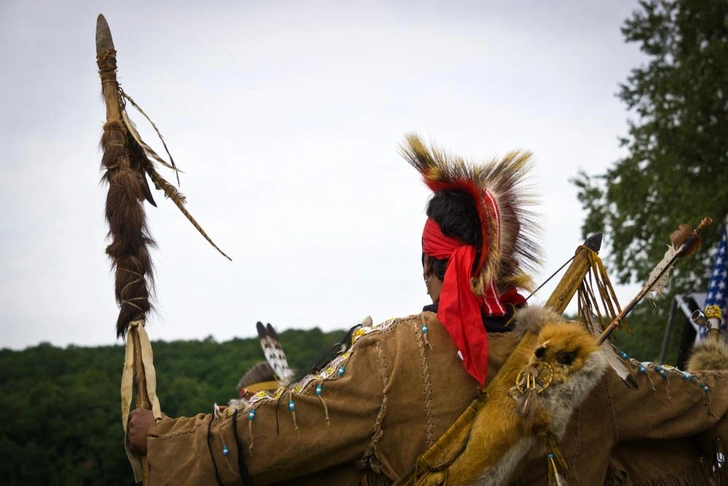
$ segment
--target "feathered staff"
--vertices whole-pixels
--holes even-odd
[[[671,243],[663,258],[654,269],[644,286],[640,291],[611,322],[604,330],[599,337],[599,344],[603,343],[620,324],[629,312],[650,292],[660,296],[669,282],[669,275],[678,258],[691,255],[700,247],[701,241],[699,234],[704,227],[712,223],[712,218],[706,217],[701,220],[697,227],[693,230],[690,225],[684,224],[679,225],[678,229],[672,232],[670,236]]]
[[[169,164],[156,154],[141,138],[130,120],[125,108],[126,100],[146,115],[120,87],[116,77],[116,53],[108,24],[102,14],[97,19],[96,39],[97,60],[106,110],[106,119],[101,140],[103,152],[102,167],[105,171],[103,178],[109,185],[105,211],[111,242],[106,249],[115,271],[115,296],[120,309],[116,325],[117,336],[126,336],[127,340],[125,364],[122,379],[122,420],[125,433],[133,386],[136,397],[136,407],[151,408],[156,419],[161,419],[161,412],[155,391],[156,381],[151,349],[144,325],[146,315],[151,308],[150,296],[153,285],[152,263],[149,249],[155,245],[147,228],[143,201],[147,201],[156,206],[146,176],[150,177],[156,187],[165,193],[209,242],[222,254],[229,259],[212,241],[184,207],[185,198],[155,170],[154,160],[176,171],[171,155]],[[137,481],[146,481],[147,473],[143,458],[136,457],[127,450]]]

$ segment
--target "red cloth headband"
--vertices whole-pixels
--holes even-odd
[[[488,338],[482,318],[482,314],[489,316],[502,316],[506,314],[505,308],[501,302],[494,281],[486,286],[486,296],[478,296],[474,293],[471,281],[471,274],[477,251],[474,246],[464,244],[454,238],[445,236],[436,222],[428,217],[423,232],[422,242],[424,254],[436,259],[449,259],[444,278],[438,308],[438,318],[446,328],[460,353],[466,369],[483,387],[487,376]]]

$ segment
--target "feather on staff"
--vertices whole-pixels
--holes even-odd
[[[620,323],[633,308],[640,301],[650,292],[660,295],[669,282],[669,273],[676,263],[678,258],[691,255],[699,248],[701,241],[699,234],[701,230],[712,222],[711,218],[705,216],[693,231],[688,224],[681,224],[678,229],[672,232],[670,236],[671,244],[662,260],[657,265],[641,290],[627,305],[620,313],[605,329],[599,337],[599,343],[604,342],[619,325]]]

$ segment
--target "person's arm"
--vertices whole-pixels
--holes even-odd
[[[611,374],[610,386],[614,395],[614,412],[619,440],[671,439],[695,435],[713,426],[728,410],[728,371],[698,371],[687,375],[676,369],[656,368],[655,364],[643,365],[635,362],[624,361],[632,369],[632,375],[639,384],[639,390],[628,389],[615,374]]]
[[[415,461],[457,418],[478,393],[477,383],[464,369],[449,335],[433,314],[425,313],[364,330],[357,338],[347,359],[326,368],[324,380],[303,381],[274,399],[268,396],[254,397],[252,408],[239,412],[235,421],[232,416],[211,422],[211,416],[202,414],[191,418],[166,419],[150,428],[147,438],[148,460],[151,470],[151,484],[216,484],[216,472],[223,484],[242,484],[238,474],[241,467],[246,467],[256,485],[280,482],[314,473],[319,484],[341,484],[342,478],[329,474],[322,480],[319,473],[336,469],[350,479],[355,464],[362,471],[368,471],[394,480],[409,469]],[[490,362],[500,363],[514,343],[508,338],[506,347],[495,335],[491,341]]]
[[[163,420],[150,426],[146,442],[151,484],[216,484],[218,478],[224,484],[242,484],[238,470],[243,463],[257,485],[282,481],[345,463],[355,462],[363,457],[372,437],[383,398],[376,348],[379,338],[376,333],[359,337],[350,356],[339,365],[335,364],[323,380],[311,380],[299,389],[286,390],[277,398],[257,398],[251,409],[242,410],[235,415],[216,420],[209,414]],[[143,448],[139,437],[148,423],[144,416],[135,412],[130,421],[129,437],[135,447]],[[388,339],[394,339],[393,333],[388,333]]]

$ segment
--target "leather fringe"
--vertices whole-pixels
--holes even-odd
[[[652,480],[636,482],[625,476],[622,476],[617,473],[605,479],[605,486],[719,486],[728,485],[728,465],[724,463],[720,469],[714,461],[701,458],[692,466],[680,473]]]

